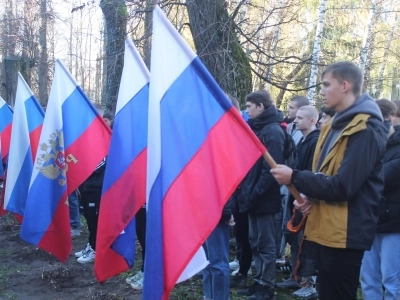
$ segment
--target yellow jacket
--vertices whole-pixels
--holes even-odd
[[[381,191],[383,187],[383,172],[380,160],[384,151],[385,133],[380,121],[373,118],[369,123],[370,115],[361,113],[355,116],[345,127],[339,135],[317,171],[316,171],[322,148],[331,130],[332,121],[322,128],[317,144],[313,161],[313,171],[299,171],[292,179],[292,183],[304,194],[311,197],[312,208],[305,227],[304,238],[322,245],[335,248],[369,249],[372,242],[379,213],[378,209]],[[357,135],[352,141],[351,149],[348,149],[350,137]],[[339,170],[346,154],[346,165]],[[355,146],[360,145],[361,149]]]

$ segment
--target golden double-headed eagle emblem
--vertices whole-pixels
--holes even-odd
[[[63,132],[57,129],[56,132],[51,134],[48,143],[43,143],[39,145],[39,150],[41,153],[37,159],[37,165],[36,167],[43,176],[51,180],[58,180],[58,183],[62,186],[66,184],[66,174],[68,170],[68,166],[67,162],[77,163],[79,161],[71,154],[69,154],[66,161],[65,153]]]

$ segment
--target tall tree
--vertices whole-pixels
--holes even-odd
[[[47,31],[47,0],[40,0],[40,7],[41,23],[39,31],[40,56],[40,60],[38,70],[38,74],[39,82],[38,80],[39,92],[39,99],[42,104],[46,104],[48,100],[48,62]]]
[[[383,59],[380,66],[377,82],[376,87],[375,98],[379,98],[382,90],[383,80],[385,70],[389,54],[390,47],[392,42],[400,20],[400,15],[397,15],[392,26],[390,33],[386,42],[385,48],[384,50]]]
[[[105,82],[105,86],[103,87],[102,104],[106,106],[106,111],[110,111],[115,112],[116,104],[123,65],[124,44],[127,33],[127,17],[128,15],[125,0],[100,0],[100,6],[105,18],[105,70],[104,70],[106,77]]]
[[[318,16],[318,20],[312,56],[311,72],[310,76],[309,83],[310,88],[308,90],[307,97],[311,104],[315,104],[314,98],[315,94],[316,82],[318,74],[318,66],[320,54],[321,43],[323,32],[324,23],[326,8],[326,4],[327,0],[321,0],[320,2]]]
[[[241,100],[252,90],[252,81],[251,70],[249,60],[238,39],[235,30],[235,24],[233,17],[229,16],[224,0],[187,0],[186,4],[188,11],[190,23],[190,27],[198,55],[221,87],[225,91]]]
[[[363,41],[360,53],[359,66],[363,73],[364,77],[364,83],[363,90],[364,92],[367,88],[369,78],[370,70],[371,47],[373,42],[374,34],[374,29],[377,18],[378,17],[377,2],[376,0],[371,0],[370,4],[370,8],[368,18],[367,25],[364,32]]]

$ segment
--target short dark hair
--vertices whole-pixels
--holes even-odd
[[[297,96],[293,97],[290,101],[291,102],[296,102],[297,109],[304,106],[309,105],[309,101],[307,97],[303,96]]]
[[[260,106],[260,104],[263,104],[264,108],[266,108],[272,105],[273,103],[270,93],[264,90],[259,90],[249,94],[245,97],[245,101],[248,102],[250,102],[255,104],[258,106]]]
[[[322,107],[321,108],[321,113],[325,113],[325,114],[330,116],[332,117],[334,116],[336,112],[334,110],[328,109],[324,106]]]
[[[323,78],[326,74],[331,73],[334,78],[340,82],[347,81],[352,83],[353,87],[352,92],[357,98],[360,94],[363,83],[363,75],[361,70],[358,66],[353,63],[348,61],[340,62],[328,66],[322,73],[321,78]]]
[[[392,102],[387,99],[380,99],[376,101],[381,111],[382,115],[385,120],[391,115],[395,115],[396,110],[396,106],[395,103]]]
[[[396,106],[396,110],[395,115],[396,117],[400,117],[400,100],[394,100],[393,102]]]

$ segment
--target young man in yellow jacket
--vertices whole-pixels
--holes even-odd
[[[322,74],[322,87],[320,93],[326,108],[334,110],[337,114],[321,131],[315,152],[312,171],[297,171],[281,165],[270,171],[280,184],[293,184],[304,196],[305,203],[301,204],[295,201],[295,206],[306,215],[309,214],[303,238],[315,243],[315,258],[318,271],[320,300],[356,300],[362,258],[365,250],[370,250],[376,228],[379,214],[379,205],[384,182],[382,159],[387,138],[387,131],[382,123],[383,119],[380,110],[372,98],[367,94],[360,95],[363,79],[361,70],[351,62],[340,62],[327,67]]]

